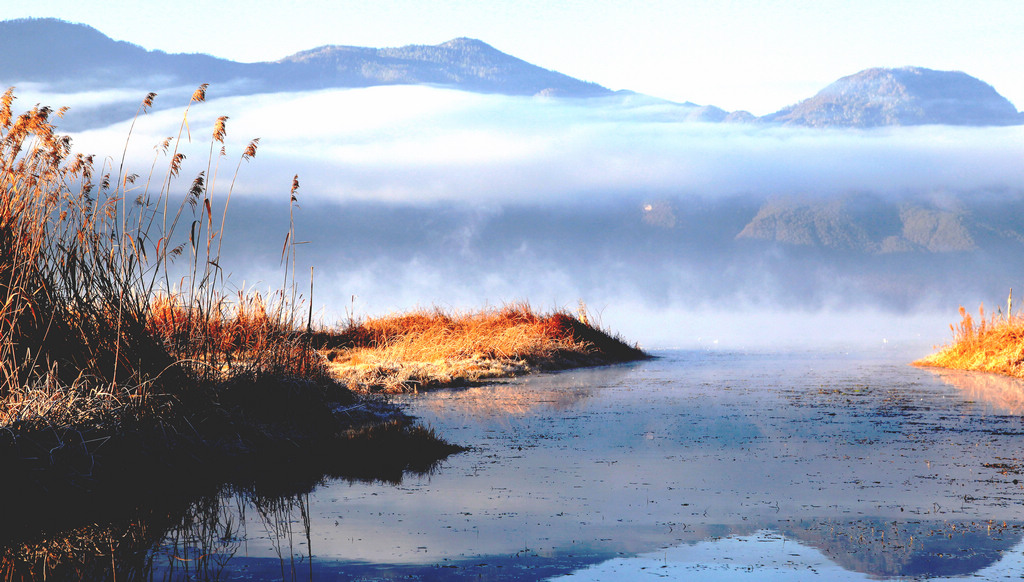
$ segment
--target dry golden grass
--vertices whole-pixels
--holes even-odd
[[[354,390],[367,391],[402,392],[516,375],[542,369],[553,369],[643,358],[643,352],[627,345],[565,312],[538,316],[528,304],[522,303],[471,313],[448,313],[439,309],[417,311],[369,319],[329,336],[341,346],[323,349],[331,373]]]
[[[13,89],[0,96],[0,436],[0,458],[9,463],[37,458],[24,447],[42,430],[54,446],[46,456],[54,466],[55,450],[83,450],[86,458],[130,425],[171,426],[195,432],[189,417],[210,416],[232,380],[252,381],[262,376],[327,379],[324,365],[297,324],[293,230],[289,229],[282,259],[289,259],[282,289],[265,298],[255,293],[228,294],[219,251],[235,177],[228,181],[225,194],[216,188],[216,172],[225,154],[226,116],[217,119],[209,141],[209,159],[187,187],[177,182],[187,144],[183,138],[189,108],[205,100],[206,85],[200,86],[188,104],[177,136],[159,146],[148,178],[141,179],[124,166],[132,135],[129,129],[121,161],[72,153],[70,138],[60,135],[52,121],[64,112],[37,106],[19,116],[12,112]],[[251,140],[240,155],[235,172],[256,153],[257,140]],[[147,95],[139,109],[140,116],[151,106],[155,94]],[[289,193],[295,207],[297,176]],[[156,171],[161,157],[167,162],[166,171]]]
[[[218,372],[221,378],[235,374],[272,370],[297,376],[324,375],[322,359],[317,357],[302,334],[284,322],[279,300],[276,306],[269,306],[261,294],[240,292],[231,300],[222,296],[210,305],[189,307],[181,294],[159,294],[152,299],[145,329],[161,341],[182,363],[189,357],[197,358],[193,363]]]
[[[978,324],[964,307],[960,308],[961,321],[957,326],[950,325],[953,335],[953,342],[936,353],[915,362],[914,365],[991,372],[1017,377],[1024,377],[1024,316],[1018,315],[1005,316],[996,314],[986,319],[983,306],[979,309]]]

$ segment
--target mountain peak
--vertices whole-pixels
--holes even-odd
[[[316,71],[316,78],[327,86],[361,86],[391,84],[429,84],[449,86],[471,91],[517,95],[531,95],[542,94],[581,97],[603,96],[611,93],[609,89],[533,65],[503,52],[480,40],[464,37],[459,37],[437,45],[409,45],[400,47],[375,49],[369,48],[328,46],[296,54],[279,61],[284,64],[297,63]]]
[[[914,125],[937,124],[982,126],[989,125],[1014,125],[1024,123],[1022,116],[1013,105],[988,84],[960,71],[942,71],[919,67],[871,68],[842,78],[826,87],[813,97],[769,115],[764,119],[786,124],[819,127],[870,127],[890,125]]]
[[[439,47],[462,50],[497,50],[490,45],[480,40],[467,37],[458,37],[438,45]]]

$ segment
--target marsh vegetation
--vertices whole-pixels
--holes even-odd
[[[959,310],[961,321],[955,325],[951,324],[952,342],[931,355],[916,361],[914,365],[996,373],[1024,379],[1024,315],[1013,313],[1012,290],[1008,298],[1005,313],[1000,309],[986,317],[984,305],[980,305],[976,320],[962,305]]]
[[[0,466],[4,467],[4,491],[21,499],[59,499],[53,511],[72,515],[83,500],[115,500],[140,487],[201,479],[214,483],[233,482],[272,466],[291,470],[394,478],[406,470],[425,470],[460,447],[447,444],[387,401],[353,392],[398,391],[547,369],[636,359],[644,354],[588,324],[586,312],[537,315],[525,303],[474,313],[423,312],[364,319],[333,329],[314,323],[309,298],[299,291],[295,213],[298,209],[298,175],[284,192],[289,201],[288,230],[282,233],[280,287],[262,292],[235,287],[220,256],[236,181],[244,164],[255,158],[260,139],[249,140],[234,159],[229,156],[226,115],[215,122],[200,170],[189,183],[182,180],[184,153],[193,136],[188,110],[205,101],[205,84],[190,97],[176,135],[157,143],[148,173],[140,176],[125,164],[133,145],[131,124],[120,155],[102,158],[72,152],[71,140],[56,130],[63,111],[38,106],[15,115],[13,88],[3,94],[0,106]],[[137,113],[144,116],[156,96],[148,94]]]
[[[294,229],[284,233],[282,287],[265,293],[235,289],[221,264],[220,251],[235,180],[243,164],[255,157],[259,139],[250,140],[235,160],[227,161],[226,116],[218,119],[210,136],[207,166],[179,190],[184,147],[192,138],[188,110],[205,100],[205,84],[193,93],[176,134],[157,145],[149,175],[141,176],[124,165],[131,142],[131,128],[120,156],[101,158],[73,153],[70,138],[59,134],[54,123],[65,111],[36,106],[19,116],[13,112],[14,90],[7,90],[0,103],[0,463],[4,468],[4,489],[22,499],[55,498],[73,506],[81,495],[115,498],[124,491],[199,467],[214,480],[252,465],[317,459],[325,448],[357,456],[352,440],[363,441],[370,431],[407,444],[393,451],[398,466],[440,458],[454,450],[387,403],[361,401],[331,377],[323,359],[310,344],[311,321],[300,314],[303,297],[297,292]],[[287,193],[294,209],[299,185],[297,175]],[[155,94],[148,94],[139,108],[140,116],[152,105]]]

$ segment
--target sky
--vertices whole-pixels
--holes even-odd
[[[4,6],[3,18],[52,17],[88,24],[115,39],[169,52],[199,52],[240,61],[275,60],[302,50],[328,44],[380,47],[439,43],[461,36],[477,38],[526,61],[613,89],[627,89],[666,99],[716,105],[728,110],[744,109],[761,116],[808,97],[838,78],[871,67],[920,66],[945,70],[962,70],[989,83],[1021,110],[1024,106],[1024,53],[1018,40],[1024,37],[1024,11],[1017,0],[903,0],[789,0],[782,2],[727,0],[572,0],[556,2],[533,0],[345,0],[178,0],[172,4],[133,0],[52,0]]]

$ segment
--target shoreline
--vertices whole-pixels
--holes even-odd
[[[453,316],[438,311],[417,320],[423,325],[378,334],[382,324],[411,315],[390,316],[340,330],[315,332],[302,339],[321,360],[304,375],[253,372],[231,375],[219,382],[195,385],[174,393],[150,393],[144,409],[116,417],[115,422],[97,422],[57,427],[43,417],[6,424],[0,431],[0,463],[7,476],[0,490],[30,507],[23,515],[11,512],[0,531],[2,540],[37,535],[40,514],[59,531],[96,518],[95,509],[144,502],[145,496],[162,492],[203,491],[225,486],[246,488],[270,480],[276,488],[310,490],[327,477],[400,483],[404,474],[428,474],[449,455],[467,450],[424,427],[387,399],[387,394],[457,386],[478,386],[512,377],[575,368],[593,367],[651,358],[649,354],[564,312],[539,316],[522,305]],[[446,336],[458,343],[466,339],[453,331],[468,320],[497,320],[503,336],[514,335],[534,348],[503,353],[502,346],[479,344],[470,358],[433,361],[391,359],[388,367],[347,364],[358,351],[365,360],[378,348],[397,345],[410,338],[429,336],[428,329],[440,324]]]
[[[74,498],[81,501],[112,496],[111,490],[129,490],[137,486],[161,488],[169,483],[235,483],[248,481],[268,469],[277,471],[283,466],[319,471],[320,475],[363,476],[385,480],[399,479],[406,468],[425,473],[446,456],[464,449],[441,439],[394,405],[374,397],[356,397],[337,384],[291,377],[270,377],[229,381],[207,396],[159,408],[163,413],[123,419],[115,426],[10,425],[0,431],[0,463],[6,470],[0,490],[17,499],[43,501]],[[365,467],[375,463],[378,475]]]

